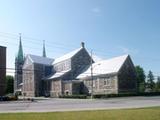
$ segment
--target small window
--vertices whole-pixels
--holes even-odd
[[[107,81],[105,79],[104,81],[104,85],[107,85]]]
[[[104,85],[106,86],[110,86],[111,84],[111,80],[109,78],[105,78],[104,81]]]

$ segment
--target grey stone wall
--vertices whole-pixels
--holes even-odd
[[[102,75],[104,76],[100,76],[94,77],[93,82],[93,94],[117,94],[118,92],[117,76],[116,75],[112,76],[114,75]],[[90,78],[83,80],[84,82],[84,88],[85,86],[84,90],[84,93],[89,94],[91,93],[92,85],[92,80]]]
[[[14,92],[16,92],[16,90],[21,89],[20,83],[21,84],[23,80],[23,70],[22,69],[23,65],[23,61],[22,63],[16,60],[15,63],[15,73],[14,86]]]
[[[79,81],[75,80],[77,81],[73,80],[75,81],[69,80],[65,81],[59,80],[52,80],[51,90],[50,93],[51,97],[59,97],[61,95],[75,95],[82,94],[83,90],[82,81]]]
[[[72,82],[72,94],[75,95],[84,94],[84,86],[83,82],[79,81],[75,82]]]
[[[23,86],[22,93],[25,93],[26,96],[34,97],[35,95],[35,86],[34,82],[35,84],[34,79],[34,67],[32,63],[31,65],[29,65],[24,68],[23,69]]]
[[[71,69],[71,59],[67,59],[67,60],[62,61],[58,63],[54,64],[54,71],[57,72],[69,70]]]
[[[63,81],[62,84],[62,91],[63,89],[62,94],[65,95],[72,95],[72,82],[70,81]]]
[[[67,81],[63,81],[62,83],[63,89],[62,87],[63,92],[61,92],[65,95],[76,95],[83,94],[83,85],[82,81],[76,80],[69,80]]]
[[[44,72],[44,65],[38,64],[34,64],[34,73],[35,87],[35,96],[42,96],[43,94],[42,82],[42,78],[44,77],[45,70]]]
[[[89,67],[90,63],[91,65],[91,60],[90,56],[84,47],[83,49],[76,54],[71,60],[72,61],[71,64],[72,69],[71,74],[71,78],[69,79],[74,79],[88,67]]]
[[[61,95],[62,95],[62,81],[57,79],[58,80],[51,80],[51,87],[50,96],[53,97],[57,97]]]
[[[41,79],[45,77],[45,71],[46,65],[38,64],[34,63],[33,65],[33,63],[29,65],[25,65],[25,67],[23,71],[23,91],[26,95],[27,96],[42,96],[46,95],[46,93],[49,88],[47,89],[43,88],[45,87],[48,87],[49,86],[47,82],[47,86],[45,86],[43,80]]]
[[[66,70],[70,70],[70,71],[61,77],[57,79],[52,80],[51,90],[51,96],[56,96],[64,94],[70,94],[68,95],[75,94],[79,94],[83,92],[83,87],[82,83],[78,83],[72,82],[77,76],[78,75],[84,71],[84,69],[88,66],[89,68],[90,62],[91,60],[89,55],[85,48],[83,48],[74,56],[70,59],[68,59],[59,63],[55,64],[54,67],[55,71],[58,72]],[[59,81],[62,80],[62,82]]]
[[[51,81],[49,80],[42,80],[42,85],[44,93],[44,96],[49,96],[50,95],[51,87]]]
[[[118,74],[118,89],[119,93],[121,93],[128,92],[126,93],[132,92],[130,93],[136,92],[136,83],[137,83],[136,79],[136,75],[135,68],[130,58],[129,56],[120,70]]]

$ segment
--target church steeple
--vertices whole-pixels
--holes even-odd
[[[46,57],[45,44],[45,40],[43,40],[43,52],[42,56],[45,57]]]
[[[19,38],[19,44],[18,53],[15,60],[15,73],[14,88],[14,92],[15,92],[20,89],[22,89],[22,85],[20,85],[23,81],[23,70],[24,58],[23,51],[22,47],[21,34],[18,35],[20,35]]]
[[[19,46],[17,58],[17,61],[22,62],[24,61],[23,51],[22,47],[21,34],[20,32],[19,36],[20,34],[19,41]]]

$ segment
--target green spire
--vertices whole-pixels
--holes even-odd
[[[45,40],[43,40],[43,55],[41,56],[46,57],[45,44]]]
[[[17,59],[19,62],[23,62],[24,59],[23,54],[22,44],[21,39],[21,34],[20,32],[20,36],[19,40],[20,38],[19,44],[19,48],[18,52]]]

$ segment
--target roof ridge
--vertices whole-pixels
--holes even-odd
[[[56,64],[57,63],[68,59],[71,58],[81,50],[86,48],[83,47],[79,47],[81,48],[78,48],[68,53],[67,53],[60,57],[56,58],[54,62],[51,64]]]
[[[30,62],[35,63],[47,65],[52,65],[52,63],[54,60],[54,59],[40,56],[29,54],[27,54],[27,57],[32,61]]]
[[[40,57],[44,59],[52,59],[54,58],[45,57],[37,55],[29,54],[27,54],[27,56],[31,56]]]
[[[94,62],[96,63],[104,61],[107,61],[120,58],[122,57],[126,57],[126,58],[130,55],[128,54],[124,54],[126,55],[117,56],[112,58],[106,59],[100,60],[102,61]]]
[[[121,56],[116,57],[106,60],[104,60],[93,63],[93,73],[94,75],[107,74],[114,73],[118,73],[124,63],[127,59],[129,55],[123,55]],[[79,75],[78,76],[77,78],[80,79],[78,78],[83,78],[91,75],[90,74],[91,65],[88,69]]]

